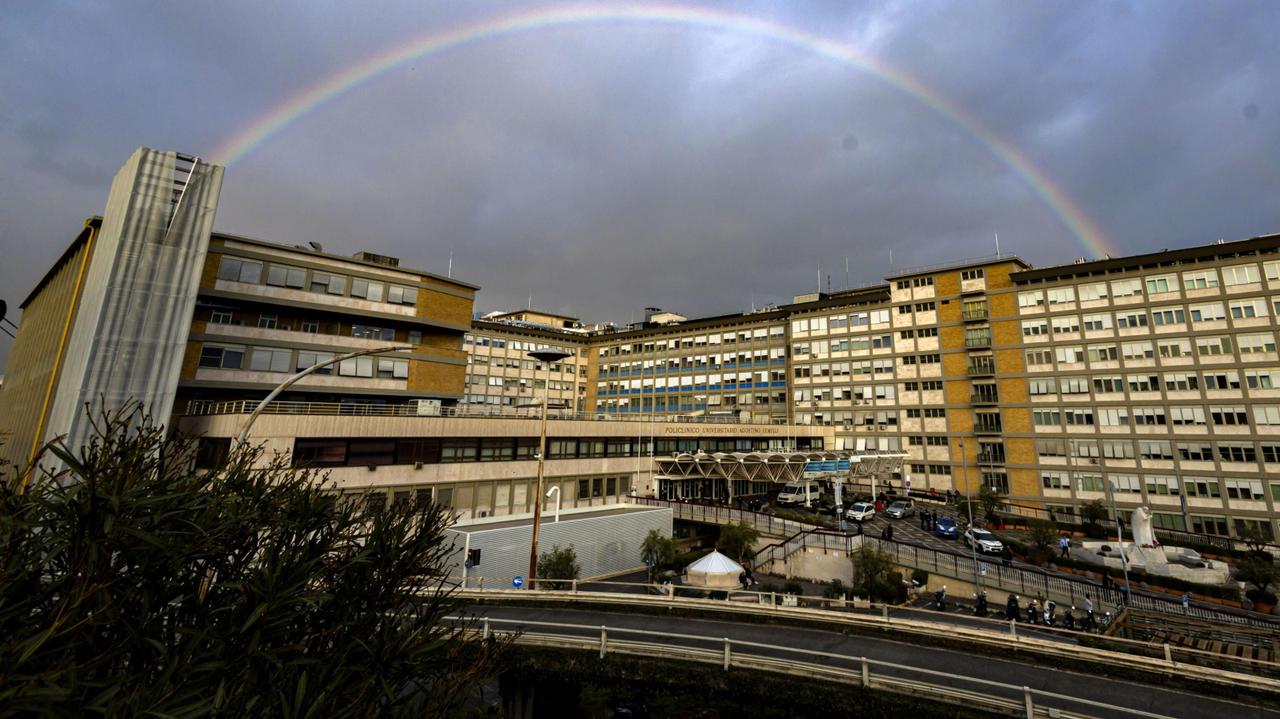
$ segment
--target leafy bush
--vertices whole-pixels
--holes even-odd
[[[675,540],[663,535],[657,530],[650,530],[643,541],[641,547],[641,558],[646,564],[650,581],[652,581],[655,571],[672,568],[677,558],[677,550]]]
[[[745,523],[725,525],[721,527],[716,546],[716,550],[741,563],[755,554],[755,545],[760,537],[760,531]]]
[[[839,578],[832,580],[824,586],[823,593],[823,597],[829,599],[839,599],[845,596],[848,592],[848,590]]]
[[[574,580],[579,578],[580,566],[576,557],[576,552],[572,546],[563,548],[555,544],[552,550],[539,556],[537,568],[540,579],[557,580]],[[545,583],[547,589],[568,589],[571,585],[570,581],[551,581]],[[544,583],[540,582],[538,587],[542,589]]]
[[[804,595],[804,588],[798,581],[792,580],[788,580],[783,586],[783,590],[785,594]]]
[[[502,648],[467,642],[446,618],[458,609],[446,583],[455,549],[445,531],[452,521],[446,508],[397,502],[376,512],[344,500],[315,473],[290,469],[287,458],[264,459],[261,449],[239,447],[208,470],[192,470],[196,443],[186,438],[166,439],[166,432],[137,411],[93,417],[95,435],[87,447],[70,449],[56,443],[43,449],[45,465],[55,459],[67,469],[54,476],[35,468],[29,473],[0,470],[0,716],[447,716],[456,714]]]
[[[929,574],[927,571],[920,569],[916,569],[912,571],[911,577],[911,581],[918,586],[923,587],[927,585],[929,578]]]

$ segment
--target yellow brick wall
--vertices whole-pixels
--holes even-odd
[[[935,274],[935,294],[939,297],[948,297],[960,294],[960,273],[957,271]]]
[[[473,311],[474,303],[474,298],[463,298],[441,292],[428,289],[421,289],[418,293],[416,311],[418,317],[429,320],[464,325],[469,325]]]
[[[459,395],[464,394],[465,388],[465,365],[457,365],[420,361],[412,361],[409,366],[408,391],[444,393]]]
[[[217,275],[222,255],[220,253],[209,251],[206,256],[206,261],[202,271],[200,282],[200,288],[214,288],[217,279]]]
[[[195,378],[198,369],[203,343],[196,341],[189,341],[186,347],[181,367],[180,376],[180,380],[190,380]]]

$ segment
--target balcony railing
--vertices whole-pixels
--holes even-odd
[[[990,314],[988,309],[982,308],[984,309],[971,309],[962,311],[962,319],[965,321],[974,321],[985,320],[989,318]]]
[[[965,336],[965,348],[991,347],[992,343],[992,338],[990,334],[985,335],[971,336]]]
[[[971,404],[992,405],[999,404],[999,398],[997,394],[975,393],[971,395]]]
[[[983,364],[971,365],[968,368],[968,376],[992,376],[996,374],[996,368],[994,363],[981,363]]]
[[[318,402],[275,401],[267,405],[262,414],[277,414],[323,416],[427,417],[496,418],[515,418],[536,419],[541,416],[541,408],[490,407],[486,406],[425,407],[415,404],[365,404]],[[719,415],[654,414],[600,412],[588,413],[550,407],[547,414],[550,420],[628,421],[635,422],[723,424],[770,424],[767,422],[740,418],[737,414]],[[193,400],[188,403],[185,416],[244,415],[251,414],[259,403],[255,400],[218,401]]]
[[[1001,423],[975,423],[973,431],[978,434],[1000,434],[1003,432]]]

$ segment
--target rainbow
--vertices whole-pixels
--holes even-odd
[[[478,42],[550,28],[601,23],[644,23],[729,32],[760,38],[799,49],[867,73],[910,96],[976,140],[991,155],[1020,176],[1094,258],[1115,254],[1098,225],[1021,152],[1013,145],[994,134],[978,118],[921,81],[854,46],[787,25],[738,13],[661,3],[612,5],[603,3],[563,5],[512,13],[420,36],[401,45],[369,57],[322,80],[296,94],[245,126],[211,154],[210,161],[229,167],[296,120],[347,91],[413,61]]]

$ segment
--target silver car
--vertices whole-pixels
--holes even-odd
[[[900,500],[892,503],[886,510],[886,514],[889,518],[896,519],[900,519],[914,515],[914,507],[912,502],[908,500]]]

